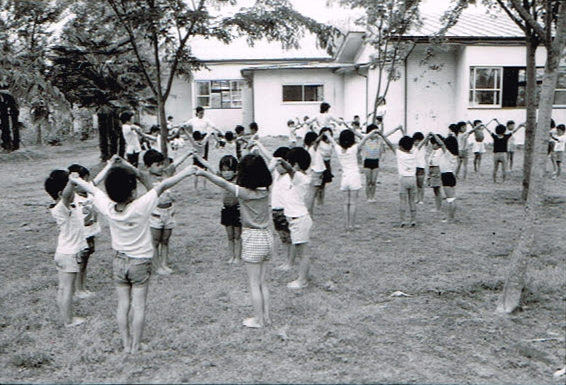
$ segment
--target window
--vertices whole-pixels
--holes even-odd
[[[494,67],[472,67],[470,73],[470,89],[469,100],[470,106],[476,107],[479,106],[501,106],[502,84],[502,68]]]
[[[196,81],[196,104],[205,108],[220,109],[242,108],[242,95],[243,81],[239,80],[213,80],[211,81]]]
[[[283,102],[316,102],[323,101],[323,85],[319,84],[301,84],[299,85],[283,85],[282,93],[283,95]]]
[[[526,67],[472,67],[470,71],[470,86],[469,103],[470,107],[526,107]],[[558,80],[555,92],[554,106],[566,107],[566,67],[560,69]],[[543,78],[544,68],[537,68],[536,78],[537,86],[537,106]]]

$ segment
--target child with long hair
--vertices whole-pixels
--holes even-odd
[[[268,263],[272,253],[273,239],[269,226],[270,217],[269,200],[269,188],[272,183],[272,176],[264,160],[260,155],[248,154],[242,158],[238,168],[238,175],[235,184],[204,169],[197,169],[196,174],[205,177],[213,183],[233,193],[239,200],[242,228],[242,260],[244,261],[249,280],[250,291],[254,310],[254,317],[245,319],[243,325],[250,328],[260,328],[271,323],[269,311],[269,292],[267,283]]]
[[[358,196],[362,187],[362,183],[359,160],[360,151],[366,141],[375,136],[373,132],[365,136],[358,145],[355,140],[355,135],[353,131],[348,129],[341,131],[338,144],[334,138],[326,133],[324,135],[333,145],[342,169],[342,176],[340,188],[344,195],[344,211],[346,223],[346,231],[354,230]]]
[[[242,246],[241,237],[242,227],[240,214],[240,210],[237,197],[229,190],[223,188],[222,197],[223,207],[221,211],[221,224],[225,227],[228,240],[228,248],[230,257],[227,264],[238,264],[241,260],[241,252]],[[232,183],[237,179],[238,160],[233,155],[225,155],[219,161],[219,163],[217,175]],[[203,164],[209,170],[213,169],[207,161],[197,156],[197,160]]]

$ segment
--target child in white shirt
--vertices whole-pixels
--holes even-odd
[[[112,239],[112,247],[116,253],[113,263],[113,273],[118,295],[118,304],[117,315],[118,325],[125,352],[134,354],[139,350],[145,321],[145,309],[153,256],[154,252],[149,224],[149,216],[157,206],[159,196],[165,191],[187,177],[194,174],[195,170],[191,167],[186,168],[178,174],[164,180],[149,191],[140,197],[136,197],[136,178],[140,177],[139,170],[129,165],[120,158],[114,158],[115,167],[110,168],[106,176],[105,183],[106,193],[79,178],[71,178],[72,183],[82,188],[94,196],[94,203],[99,212],[107,217]],[[129,322],[130,309],[132,314],[132,323]]]

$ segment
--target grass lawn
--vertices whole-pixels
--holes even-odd
[[[505,185],[491,182],[491,154],[486,154],[481,175],[470,172],[466,181],[457,181],[458,224],[441,223],[439,215],[430,212],[434,205],[431,188],[425,192],[425,205],[418,205],[418,227],[399,229],[396,163],[391,151],[386,154],[379,178],[377,203],[367,204],[361,192],[357,222],[362,228],[351,233],[345,233],[337,160],[332,161],[338,177],[328,186],[325,206],[316,206],[312,239],[308,251],[313,257],[312,280],[309,288],[291,292],[285,285],[297,276],[296,268],[288,272],[271,271],[270,281],[273,326],[259,330],[244,329],[240,322],[252,313],[244,267],[227,264],[226,234],[220,224],[221,192],[208,182],[206,190],[195,191],[192,180],[185,181],[175,188],[178,227],[173,231],[170,260],[175,273],[168,277],[152,276],[144,337],[145,350],[135,357],[122,354],[115,316],[116,300],[111,272],[112,254],[107,224],[102,220],[103,230],[89,265],[88,286],[97,296],[73,302],[76,314],[87,317],[87,323],[69,330],[61,325],[56,304],[57,274],[53,261],[58,229],[48,211],[50,200],[42,185],[50,170],[78,162],[94,170],[100,169],[96,140],[58,147],[28,148],[13,154],[0,154],[0,204],[2,209],[0,269],[0,383],[394,383],[555,384],[552,373],[564,365],[566,324],[566,263],[565,218],[566,180],[547,180],[547,195],[529,268],[529,282],[521,311],[505,317],[493,314],[510,261],[509,255],[519,235],[523,207],[520,201],[522,153],[517,153],[516,166]],[[279,265],[284,259],[278,239],[271,267]],[[283,138],[266,138],[264,142],[271,151],[284,142]],[[407,293],[409,297],[390,297],[397,290]]]

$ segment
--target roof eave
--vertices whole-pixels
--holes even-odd
[[[463,36],[461,37],[444,37],[447,44],[479,44],[487,42],[493,43],[497,42],[503,44],[525,44],[525,37],[496,37],[474,36]],[[404,36],[399,39],[405,41],[412,41],[416,43],[430,43],[436,38],[432,36]]]

